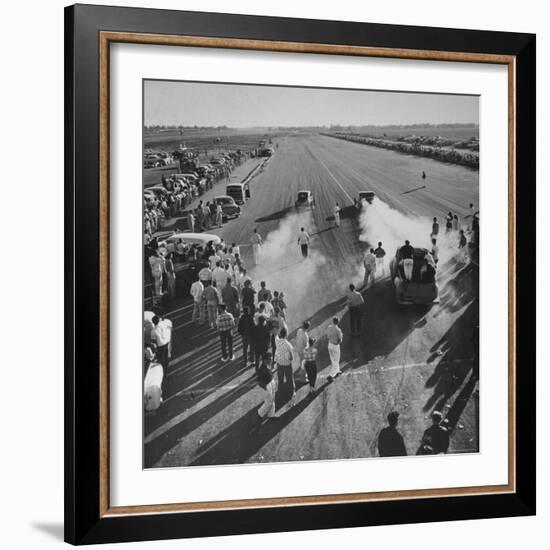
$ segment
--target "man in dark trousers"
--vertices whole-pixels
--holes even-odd
[[[380,457],[406,456],[407,453],[403,438],[397,429],[397,426],[399,414],[398,412],[393,411],[388,414],[387,419],[389,425],[381,430],[378,439],[378,448]]]
[[[245,366],[247,365],[247,356],[249,350],[250,352],[250,357],[249,359],[250,363],[254,363],[254,336],[255,326],[253,316],[251,315],[249,307],[245,306],[243,310],[243,313],[239,319],[238,326],[238,331],[242,338],[243,352],[243,358]]]
[[[421,444],[417,454],[425,455],[430,454],[435,454],[446,453],[448,450],[450,442],[449,431],[442,425],[442,414],[438,411],[434,411],[432,414],[432,425],[424,432]]]

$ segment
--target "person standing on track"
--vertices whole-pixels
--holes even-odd
[[[308,257],[308,249],[310,238],[310,237],[303,227],[300,229],[300,233],[298,239],[298,244],[301,248],[301,252],[304,259]]]
[[[349,284],[349,291],[347,294],[347,304],[349,309],[350,323],[350,328],[352,336],[359,335],[361,330],[361,308],[364,304],[364,300],[361,294],[356,289],[355,284]]]
[[[411,281],[413,272],[414,263],[413,258],[413,254],[414,250],[409,241],[405,240],[405,245],[401,247],[400,252],[401,261],[403,262],[403,269],[404,277],[406,281]]]
[[[220,298],[219,293],[215,286],[209,284],[204,290],[203,295],[206,302],[206,306],[208,322],[211,328],[216,328],[216,322],[218,310],[218,307],[220,303]]]
[[[171,352],[172,321],[163,317],[155,315],[152,319],[153,329],[151,335],[157,346],[156,353],[157,359],[162,366],[166,375],[169,363]]]
[[[204,322],[204,310],[202,306],[203,298],[204,286],[202,282],[198,278],[192,284],[190,289],[190,293],[193,298],[193,303],[192,322],[196,325],[202,325]]]
[[[289,399],[293,400],[295,393],[293,371],[292,366],[294,354],[293,347],[287,339],[287,330],[283,328],[280,332],[279,337],[276,338],[276,350],[274,359],[277,366],[278,386],[278,393],[280,397],[281,404],[286,403]]]
[[[440,227],[436,217],[434,217],[433,220],[431,236],[437,238],[438,236]]]
[[[434,262],[436,266],[439,260],[439,247],[437,244],[437,240],[433,237],[431,241],[432,243],[431,255],[434,261]]]
[[[384,259],[386,253],[382,246],[382,242],[378,242],[378,247],[374,250],[374,254],[376,258],[376,276],[377,278],[385,274]]]
[[[315,341],[313,338],[309,338],[308,345],[304,351],[303,358],[304,356],[304,368],[306,372],[309,385],[310,386],[309,397],[313,397],[315,393],[315,387],[317,376],[317,368],[316,359],[318,350],[315,346]]]
[[[336,203],[334,210],[334,215],[335,227],[340,227],[340,213],[341,209],[339,205],[339,203]]]
[[[339,319],[335,316],[327,329],[328,347],[329,358],[330,356],[331,365],[327,379],[330,383],[341,374],[340,365],[340,361],[341,351],[340,347],[343,340],[343,333],[339,326]]]
[[[243,356],[244,365],[247,366],[247,356],[249,351],[249,362],[254,364],[254,336],[255,326],[253,318],[248,307],[245,307],[239,320],[237,329],[242,338]]]
[[[365,290],[369,287],[370,281],[373,280],[374,282],[374,274],[376,267],[376,257],[374,254],[374,250],[372,247],[367,253],[363,261],[365,272],[364,277],[363,286]]]
[[[251,238],[252,249],[254,260],[255,265],[259,265],[261,260],[261,248],[263,241],[261,236],[255,227],[253,234]]]
[[[222,361],[225,362],[234,360],[233,349],[233,336],[232,331],[235,326],[235,321],[233,315],[227,311],[226,305],[222,304],[220,307],[220,313],[217,318],[216,322],[216,326],[219,332],[220,336],[222,351]]]

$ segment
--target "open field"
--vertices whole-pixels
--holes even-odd
[[[244,365],[238,336],[235,362],[222,363],[218,338],[214,331],[192,326],[190,299],[182,297],[167,316],[174,322],[172,361],[167,373],[164,405],[154,414],[145,416],[145,467],[370,457],[376,456],[376,439],[390,409],[401,412],[399,427],[410,455],[415,453],[433,408],[443,411],[452,427],[451,452],[477,452],[477,337],[478,315],[476,262],[460,263],[452,254],[439,264],[440,303],[429,307],[397,306],[387,274],[364,293],[366,305],[361,338],[351,338],[344,296],[348,283],[362,281],[361,259],[367,244],[383,240],[389,259],[395,252],[395,240],[410,237],[413,245],[426,245],[432,216],[443,217],[450,209],[462,219],[469,215],[468,203],[478,203],[478,173],[467,168],[315,135],[278,137],[275,156],[251,183],[252,195],[241,216],[216,231],[229,243],[240,243],[246,264],[252,265],[249,243],[254,226],[266,240],[261,264],[250,269],[256,285],[264,278],[271,289],[285,291],[291,332],[306,318],[311,322],[310,334],[319,339],[319,376],[317,397],[308,400],[306,387],[300,386],[295,406],[279,408],[280,421],[259,427],[256,413],[262,395],[254,380],[254,370]],[[328,364],[325,328],[333,315],[341,316],[344,335],[342,350],[343,376],[329,384],[326,378]],[[367,233],[349,207],[360,190],[373,190],[379,199],[370,214],[376,222]],[[317,199],[314,211],[296,211],[293,205],[298,190],[310,189]],[[309,259],[302,260],[295,239],[302,224],[312,236]],[[335,229],[332,214],[337,200],[343,208],[341,227]],[[206,201],[220,192],[216,186],[201,198]],[[425,183],[420,179],[423,170],[427,175]]]
[[[392,127],[386,127],[361,127],[350,131],[365,135],[381,136],[385,134],[387,137],[394,138],[402,136],[413,135],[430,137],[439,136],[453,140],[464,140],[474,137],[479,138],[479,126],[436,126]]]

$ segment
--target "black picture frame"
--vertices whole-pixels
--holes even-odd
[[[535,242],[535,89],[536,37],[529,34],[252,16],[84,5],[76,5],[65,8],[65,264],[65,541],[74,544],[85,544],[362,526],[535,515],[535,421],[535,256],[532,252]],[[100,59],[99,36],[101,31],[215,37],[236,39],[362,46],[378,48],[507,55],[515,58],[515,195],[517,259],[515,296],[516,340],[515,419],[516,435],[515,458],[515,491],[511,493],[277,507],[108,516],[100,514],[100,346],[100,276],[99,111],[100,107],[99,70]]]

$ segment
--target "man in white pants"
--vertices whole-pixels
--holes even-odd
[[[261,258],[261,253],[262,237],[255,228],[251,239],[252,249],[254,260],[255,265],[259,265]]]
[[[341,374],[340,365],[339,366],[341,353],[340,346],[343,339],[343,335],[342,331],[339,327],[339,319],[335,316],[327,329],[328,347],[328,351],[331,363],[331,366],[329,371],[328,380],[330,382]]]
[[[400,251],[400,255],[403,262],[403,266],[404,276],[406,281],[411,281],[412,278],[414,262],[413,261],[413,254],[414,250],[409,241],[405,240],[405,245],[401,247]]]

